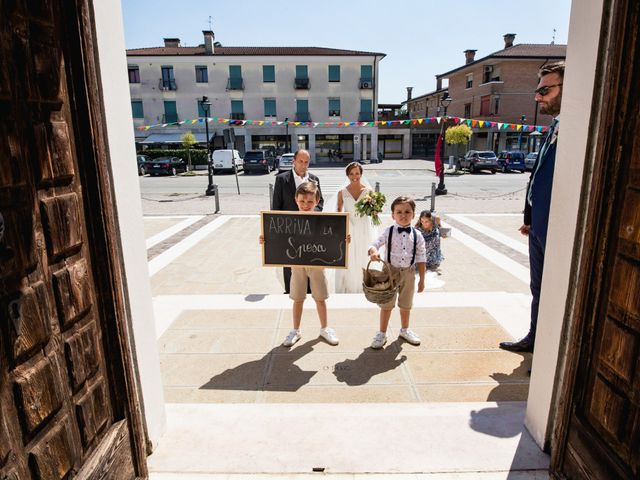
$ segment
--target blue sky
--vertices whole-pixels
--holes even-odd
[[[164,36],[181,38],[182,45],[193,46],[203,42],[202,31],[208,29],[210,16],[217,41],[226,46],[315,46],[381,52],[388,56],[380,63],[379,103],[396,103],[406,99],[406,86],[414,86],[413,96],[435,90],[435,75],[459,66],[464,62],[464,49],[477,49],[476,59],[504,48],[503,34],[516,33],[515,43],[551,43],[556,28],[555,43],[567,43],[571,0],[539,0],[535,2],[496,0],[457,0],[451,1],[417,0],[375,1],[349,0],[323,0],[319,2],[308,2],[272,0],[218,1],[192,0],[122,0],[126,48],[162,46]]]

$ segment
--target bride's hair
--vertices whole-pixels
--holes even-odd
[[[352,162],[348,164],[345,169],[346,175],[348,176],[350,172],[353,168],[359,168],[361,175],[363,172],[363,168],[361,164],[357,162]]]

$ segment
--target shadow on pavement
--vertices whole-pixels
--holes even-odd
[[[313,346],[320,342],[320,339],[313,339],[290,350],[281,346],[275,347],[258,360],[250,361],[229,369],[213,377],[206,383],[198,388],[216,390],[244,390],[249,391],[256,390],[261,391],[268,387],[270,391],[284,391],[291,392],[296,391],[308,383],[318,371],[305,371],[293,363],[313,351]],[[285,381],[273,384],[268,379],[275,378],[285,378]]]
[[[365,349],[356,359],[348,359],[336,364],[334,370],[334,374],[339,382],[347,383],[347,385],[354,386],[367,384],[374,376],[394,369],[398,367],[408,358],[403,354],[400,358],[396,358],[402,350],[401,341],[397,339],[381,351],[377,351],[370,348]]]

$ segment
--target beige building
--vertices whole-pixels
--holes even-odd
[[[204,142],[204,120],[193,123],[188,120],[212,117],[232,119],[237,123],[232,125],[209,121],[209,135],[222,136],[223,128],[233,127],[237,139],[236,146],[241,151],[257,148],[274,148],[279,151],[294,150],[300,147],[309,149],[313,163],[329,162],[329,151],[341,150],[344,159],[363,159],[377,155],[377,127],[358,126],[356,122],[376,121],[378,98],[378,63],[385,55],[381,53],[312,47],[225,47],[215,43],[213,31],[204,31],[204,44],[196,47],[182,47],[179,39],[166,39],[163,47],[127,49],[128,71],[136,140],[141,145],[176,143],[184,131],[192,131],[200,142]],[[175,124],[141,131],[141,125]],[[321,122],[335,122],[334,126],[312,126]],[[206,96],[210,105],[208,113],[202,101]],[[355,123],[348,126],[337,126],[338,122]],[[312,122],[297,126],[292,122]],[[283,122],[275,126],[271,122]]]

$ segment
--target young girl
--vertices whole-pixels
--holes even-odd
[[[426,268],[429,270],[436,270],[440,265],[444,258],[441,252],[440,241],[440,234],[439,229],[430,211],[425,210],[420,213],[419,218],[415,226],[421,233],[425,241],[426,251]]]

